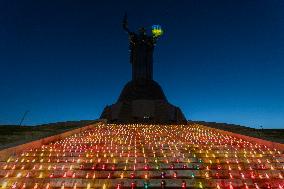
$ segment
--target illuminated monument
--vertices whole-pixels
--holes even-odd
[[[120,95],[118,101],[113,105],[105,107],[101,117],[111,122],[122,123],[149,122],[147,123],[185,123],[186,120],[180,108],[174,106],[168,102],[161,87],[160,87],[158,83],[153,80],[153,52],[157,40],[163,33],[163,32],[160,26],[156,25],[152,27],[152,35],[148,36],[146,32],[145,28],[140,28],[139,33],[137,34],[129,30],[126,15],[123,22],[123,29],[129,34],[130,58],[130,62],[132,66],[132,80],[126,84]]]
[[[102,120],[96,123],[20,145],[2,150],[0,150],[0,189],[284,189],[284,144],[277,143],[217,129],[190,122],[182,124],[108,124]],[[133,72],[132,80],[124,88],[117,103],[105,109],[101,116],[115,122],[133,121],[172,122],[180,123],[185,120],[180,110],[168,103],[162,90],[158,84],[152,80],[152,55],[155,42],[157,38],[162,31],[158,28],[154,28],[154,36],[150,37],[146,35],[144,30],[138,35],[129,31],[125,20],[124,27],[130,36],[131,60]],[[23,130],[23,134],[27,131]]]

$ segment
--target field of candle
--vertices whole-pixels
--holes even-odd
[[[38,148],[28,149],[19,154],[12,155],[4,161],[0,162],[0,188],[35,189],[63,189],[126,188],[226,188],[230,189],[243,188],[276,188],[280,189],[284,188],[284,162],[283,149],[277,149],[218,132],[218,130],[210,129],[197,124],[177,125],[115,124],[99,124],[90,129],[42,146]]]

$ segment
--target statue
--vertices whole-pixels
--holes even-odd
[[[153,53],[156,42],[159,36],[162,35],[162,31],[160,27],[160,26],[157,25],[153,26],[152,31],[152,35],[148,36],[146,32],[146,29],[142,27],[142,28],[139,29],[139,33],[131,32],[128,27],[127,15],[125,14],[123,22],[123,29],[128,33],[129,37],[130,58],[130,62],[132,65],[132,80],[152,80],[153,78]]]
[[[186,123],[186,120],[180,108],[169,103],[161,87],[157,82],[153,80],[153,51],[158,38],[164,33],[159,25],[152,26],[152,35],[147,35],[145,28],[141,28],[138,33],[133,32],[128,29],[127,16],[125,15],[122,25],[124,30],[128,33],[129,37],[130,58],[130,62],[132,66],[132,80],[125,85],[116,103],[105,107],[101,115],[101,119],[106,119],[112,123]]]

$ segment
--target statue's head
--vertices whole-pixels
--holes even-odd
[[[139,34],[142,35],[146,35],[146,29],[143,27],[142,26],[139,30]]]

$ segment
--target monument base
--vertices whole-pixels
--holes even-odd
[[[127,83],[122,91],[120,96],[118,100],[114,105],[106,106],[101,116],[102,119],[107,119],[111,123],[158,123],[169,124],[173,123],[178,124],[186,123],[186,120],[182,112],[178,107],[174,106],[168,102],[164,94],[162,89],[156,81],[150,80],[135,80]]]

